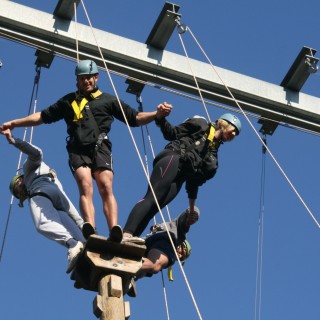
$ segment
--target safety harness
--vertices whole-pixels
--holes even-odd
[[[215,146],[215,144],[214,137],[216,129],[212,123],[209,124],[209,128],[207,131],[201,138],[197,140],[192,142],[191,144],[187,146],[184,141],[178,145],[177,145],[173,143],[169,143],[168,147],[171,147],[181,155],[183,156],[187,153],[191,151],[196,148],[198,148],[203,144],[208,144],[208,148],[209,150],[213,150]],[[201,153],[206,152],[206,148],[204,148]]]
[[[100,147],[104,139],[108,139],[107,134],[103,132],[101,133],[98,125],[93,115],[89,105],[89,100],[82,96],[80,101],[80,96],[78,92],[75,92],[76,98],[71,104],[74,112],[74,117],[73,121],[76,125],[75,129],[74,134],[79,137],[77,140],[83,148],[89,145],[95,144],[95,154]],[[91,99],[95,99],[101,95],[102,95],[102,91],[98,90],[90,94]],[[89,125],[81,124],[80,120],[84,120],[84,116],[83,112],[85,109],[86,120]],[[81,142],[85,143],[82,146]],[[69,139],[70,137],[66,138]]]
[[[85,107],[88,106],[87,110],[90,110],[88,103],[89,101],[84,97],[79,101],[77,100],[78,94],[78,92],[76,92],[76,98],[71,104],[72,107],[74,112],[74,117],[73,121],[76,122],[77,122],[84,117],[83,116],[82,112]],[[99,90],[97,90],[97,91],[90,94],[90,96],[94,99],[95,99],[103,93]]]

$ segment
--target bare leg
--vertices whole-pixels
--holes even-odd
[[[117,203],[115,197],[113,193],[113,172],[108,170],[99,170],[99,169],[94,172],[94,177],[95,177],[99,192],[102,199],[104,213],[108,224],[109,230],[115,225],[117,225],[118,221],[118,208]]]
[[[92,182],[91,169],[88,167],[79,167],[75,172],[75,177],[78,187],[80,195],[80,201],[79,199],[80,209],[81,213],[85,222],[89,222],[95,228],[95,211],[93,203],[93,186]]]

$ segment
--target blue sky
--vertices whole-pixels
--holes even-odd
[[[256,272],[260,208],[262,157],[261,144],[241,114],[244,130],[236,140],[221,147],[219,155],[219,170],[215,178],[201,188],[197,203],[201,211],[201,219],[192,228],[188,237],[194,250],[184,269],[203,319],[247,319],[284,320],[318,319],[320,254],[319,249],[319,230],[270,157],[266,155],[264,205],[262,278],[260,318],[255,317]],[[219,67],[279,85],[301,48],[307,46],[320,50],[319,27],[319,0],[302,3],[296,0],[244,1],[182,1],[175,3],[181,6],[182,22],[189,26],[213,63]],[[76,289],[66,272],[66,250],[36,233],[27,207],[19,209],[15,200],[11,212],[4,250],[0,266],[0,318],[8,320],[24,319],[96,319],[91,310],[95,293]],[[318,137],[279,126],[274,135],[267,137],[268,146],[319,222],[319,198]],[[1,96],[0,123],[27,115],[35,73],[35,50],[0,38],[0,56],[3,66],[0,70]],[[85,2],[93,27],[141,42],[145,41],[163,6],[164,1],[113,1],[98,0]],[[147,183],[125,124],[115,122],[111,133],[115,169],[114,190],[119,206],[119,223],[123,225],[133,205],[144,195]],[[77,206],[78,200],[77,186],[68,168],[65,146],[66,129],[63,122],[35,128],[33,142],[44,150],[46,162],[56,169],[66,191]],[[37,110],[44,108],[66,93],[75,90],[74,63],[57,57],[49,70],[42,69],[38,99]],[[138,298],[126,298],[131,304],[131,319],[166,319],[161,274],[148,279],[137,282]],[[175,105],[169,120],[176,125],[194,114],[206,115],[202,104],[146,86],[142,96],[145,110],[154,110],[159,102],[167,101]],[[179,268],[174,266],[174,283],[169,283],[164,273],[170,315],[170,319],[194,320],[199,318]],[[1,145],[0,192],[1,207],[0,224],[0,236],[2,242],[10,204],[9,182],[17,167],[18,153],[2,136]],[[125,79],[113,76],[119,96],[134,107],[138,107],[134,96],[126,93]],[[186,193],[183,189],[169,207],[172,216],[178,215],[188,205]],[[95,189],[96,220],[99,233],[107,235],[106,222],[102,212],[100,199]],[[166,144],[155,124],[149,124],[149,129],[155,152],[159,152]],[[310,77],[302,92],[319,97],[320,78],[318,73]],[[21,1],[16,2],[52,13],[57,1]],[[176,31],[166,49],[175,53],[184,54]],[[205,61],[193,41],[187,40],[189,57]],[[101,73],[99,82],[102,90],[111,92],[111,86],[106,75]],[[210,119],[215,119],[225,111],[209,105]],[[141,132],[138,127],[133,132],[142,153]],[[22,137],[24,129],[14,129],[14,135]],[[261,126],[252,118],[253,125],[259,130]],[[153,158],[148,150],[149,164]],[[79,5],[80,20],[82,10]]]

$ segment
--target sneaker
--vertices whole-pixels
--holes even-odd
[[[143,245],[145,244],[145,240],[143,238],[135,237],[137,236],[127,237],[129,236],[124,236],[122,240],[122,242],[126,242],[133,243],[139,245]]]
[[[91,235],[96,234],[97,234],[96,230],[89,222],[85,222],[82,227],[82,233],[85,239],[87,240]]]
[[[119,243],[121,242],[123,237],[123,233],[122,229],[120,225],[116,225],[112,227],[110,231],[109,238],[112,241]]]
[[[72,271],[75,266],[75,264],[83,249],[83,243],[79,241],[76,245],[75,247],[69,249],[68,252],[68,264],[67,271],[65,272],[69,273]]]

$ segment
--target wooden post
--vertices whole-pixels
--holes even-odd
[[[101,299],[102,306],[102,310],[100,318],[102,320],[125,320],[125,314],[123,297],[122,290],[122,281],[121,277],[113,275],[106,275],[100,280],[99,287],[99,292]],[[118,290],[114,291],[113,285],[114,281],[120,283],[120,293]]]
[[[147,247],[139,245],[131,243],[119,243],[113,242],[107,238],[92,234],[89,238],[82,253],[77,262],[76,267],[71,275],[71,279],[75,281],[74,287],[99,292],[93,302],[93,313],[102,320],[128,320],[130,316],[130,306],[128,301],[124,302],[123,296],[128,288],[128,283],[130,280],[142,266],[142,258]]]

